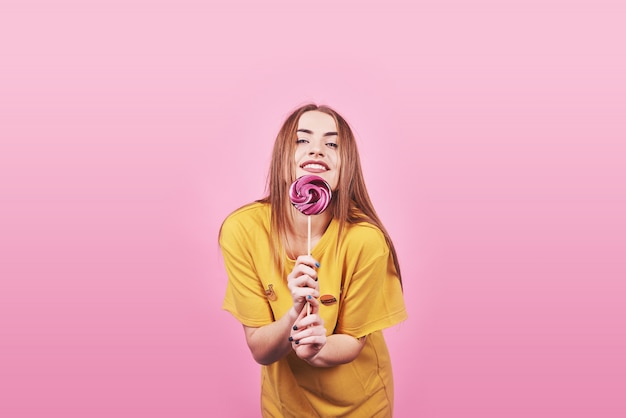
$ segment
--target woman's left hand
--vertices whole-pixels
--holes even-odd
[[[315,297],[307,300],[311,306],[311,312],[308,316],[306,310],[303,308],[295,322],[291,332],[290,337],[293,349],[300,358],[306,361],[312,360],[321,350],[325,346],[327,338],[323,320],[319,315],[319,309],[320,303]]]

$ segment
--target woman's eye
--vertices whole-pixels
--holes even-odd
[[[299,144],[303,143],[307,143],[308,141],[305,139],[297,139],[296,143]]]
[[[338,144],[336,143],[335,143],[329,142],[331,143],[327,143],[326,145],[332,148],[338,148]]]

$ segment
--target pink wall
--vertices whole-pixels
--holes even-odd
[[[356,129],[370,193],[400,252],[410,319],[387,333],[395,367],[397,417],[475,417],[621,417],[626,415],[626,316],[623,304],[626,296],[625,77],[623,3],[609,0],[421,1],[264,1],[120,0],[68,1],[8,0],[0,8],[0,417],[249,417],[258,415],[259,371],[248,352],[240,325],[220,308],[226,280],[216,242],[219,224],[231,210],[262,195],[271,146],[280,122],[291,108],[310,100],[335,106]]]

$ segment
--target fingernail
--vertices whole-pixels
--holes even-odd
[[[319,268],[320,267],[320,263],[318,261],[317,263],[316,261],[315,266]]]
[[[299,329],[298,328],[295,324],[292,329],[295,330]]]
[[[288,341],[292,342],[293,341],[293,337],[291,335],[288,339]]]
[[[297,340],[296,339],[295,344],[299,344],[299,340]]]
[[[313,296],[309,295],[308,294],[307,299],[311,300],[313,298],[311,297]]]

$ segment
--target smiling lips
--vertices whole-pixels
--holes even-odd
[[[302,169],[308,172],[315,173],[319,173],[324,172],[329,170],[329,168],[324,162],[320,161],[307,161],[300,165]]]

